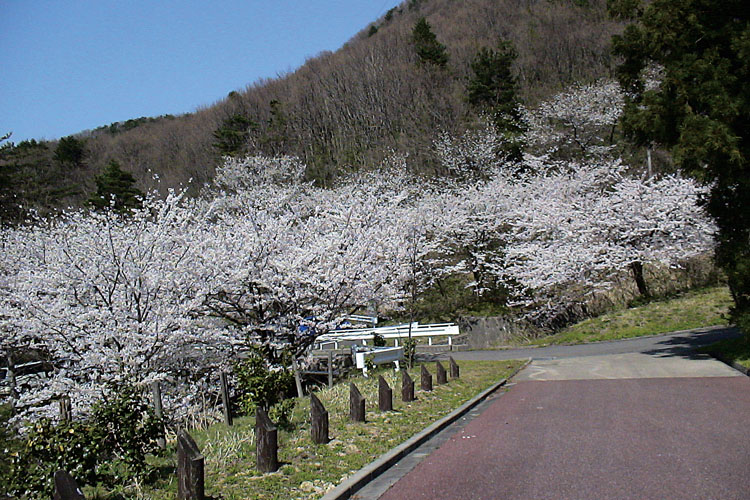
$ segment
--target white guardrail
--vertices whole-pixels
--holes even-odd
[[[389,363],[394,363],[396,372],[400,370],[400,362],[404,357],[403,347],[374,347],[370,348],[362,348],[367,350],[354,352],[355,365],[357,369],[361,369],[366,378],[368,375],[368,367],[366,361],[370,361],[373,365],[377,365]]]
[[[344,341],[351,342],[361,341],[366,346],[368,341],[372,341],[376,333],[386,339],[395,339],[395,346],[399,347],[399,339],[409,338],[410,324],[401,325],[371,328],[357,328],[337,330],[333,330],[316,338],[314,346],[318,349],[325,349],[332,344],[334,349],[338,349],[339,343]],[[428,337],[428,345],[432,345],[434,337],[447,337],[448,345],[452,345],[452,337],[459,334],[459,326],[453,323],[429,324],[421,325],[415,322],[411,324],[411,337]]]

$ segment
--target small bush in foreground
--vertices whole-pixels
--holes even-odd
[[[242,411],[246,414],[253,414],[258,407],[266,409],[275,417],[274,421],[283,426],[289,422],[289,417],[293,408],[293,403],[286,402],[292,394],[293,384],[293,374],[283,366],[269,366],[265,358],[258,348],[251,349],[247,358],[239,362],[235,366],[234,372],[238,380],[239,402]]]
[[[10,454],[7,482],[5,486],[9,495],[23,499],[51,498],[54,489],[53,476],[58,469],[66,470],[81,484],[93,485],[99,482],[109,485],[122,483],[132,479],[147,479],[153,471],[146,461],[146,454],[157,454],[159,450],[156,440],[163,435],[163,422],[156,417],[138,388],[126,385],[111,388],[109,396],[96,404],[91,415],[86,420],[55,423],[48,419],[41,419],[26,429],[26,434],[19,449]]]

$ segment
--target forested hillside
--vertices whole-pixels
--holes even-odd
[[[467,85],[472,72],[472,63],[483,48],[496,49],[501,40],[508,41],[518,55],[513,64],[521,101],[532,104],[574,82],[589,81],[612,74],[614,65],[610,50],[611,35],[619,31],[621,25],[607,18],[605,0],[409,0],[366,27],[337,52],[318,54],[294,72],[278,78],[257,82],[189,115],[131,119],[52,142],[26,141],[3,149],[0,159],[2,218],[7,221],[18,220],[27,208],[47,209],[82,204],[96,189],[95,179],[112,160],[133,175],[142,191],[156,187],[153,177],[158,174],[161,190],[191,181],[198,187],[210,179],[223,154],[294,155],[307,165],[307,178],[329,185],[340,171],[373,167],[392,152],[408,155],[410,168],[430,173],[440,169],[432,144],[442,131],[456,136],[464,129],[476,126],[481,109],[469,103]],[[425,18],[443,60],[439,64],[423,59],[413,35],[419,19]]]

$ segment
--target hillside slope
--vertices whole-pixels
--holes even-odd
[[[214,132],[232,119],[242,124],[238,133],[240,152],[297,155],[308,165],[308,177],[327,183],[341,170],[377,164],[384,156],[394,151],[410,156],[410,167],[429,172],[433,165],[432,142],[440,131],[455,133],[470,126],[474,117],[465,100],[467,79],[472,59],[480,47],[494,47],[500,37],[511,40],[518,53],[516,68],[523,98],[529,103],[575,81],[590,80],[609,75],[614,64],[609,49],[611,35],[621,27],[606,17],[606,0],[409,0],[365,28],[335,53],[321,53],[288,75],[255,83],[187,116],[132,120],[79,134],[86,140],[86,160],[73,169],[59,169],[59,177],[75,179],[79,195],[67,196],[64,203],[80,203],[93,189],[93,176],[113,158],[136,177],[142,189],[154,187],[153,173],[160,175],[162,188],[173,187],[192,179],[197,186],[210,179],[220,157]],[[411,39],[414,24],[424,16],[450,56],[446,69],[420,66]],[[22,192],[20,202],[33,204]],[[52,161],[49,154],[36,161]]]

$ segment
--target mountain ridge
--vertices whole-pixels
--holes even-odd
[[[74,135],[85,143],[85,160],[71,169],[56,168],[53,153],[56,142],[46,142],[25,165],[22,184],[35,184],[34,173],[43,162],[63,184],[72,186],[62,198],[45,201],[41,206],[79,205],[93,190],[93,177],[113,159],[134,176],[142,189],[175,187],[191,181],[198,186],[210,180],[222,154],[215,146],[217,129],[240,116],[239,154],[294,155],[307,164],[309,177],[325,184],[333,181],[339,171],[374,167],[393,152],[409,156],[411,168],[429,173],[435,164],[432,144],[439,133],[459,134],[476,121],[476,113],[466,104],[465,89],[472,59],[481,47],[494,47],[499,39],[510,39],[519,54],[514,67],[524,101],[532,103],[572,83],[612,75],[614,63],[609,47],[611,38],[622,26],[607,17],[605,0],[408,0],[362,29],[336,52],[323,52],[308,59],[301,67],[277,78],[261,79],[187,115],[136,118]],[[449,59],[445,71],[420,65],[410,37],[417,19],[425,17],[440,43],[445,44]],[[15,200],[38,206],[22,186]],[[152,180],[157,173],[161,183]]]

